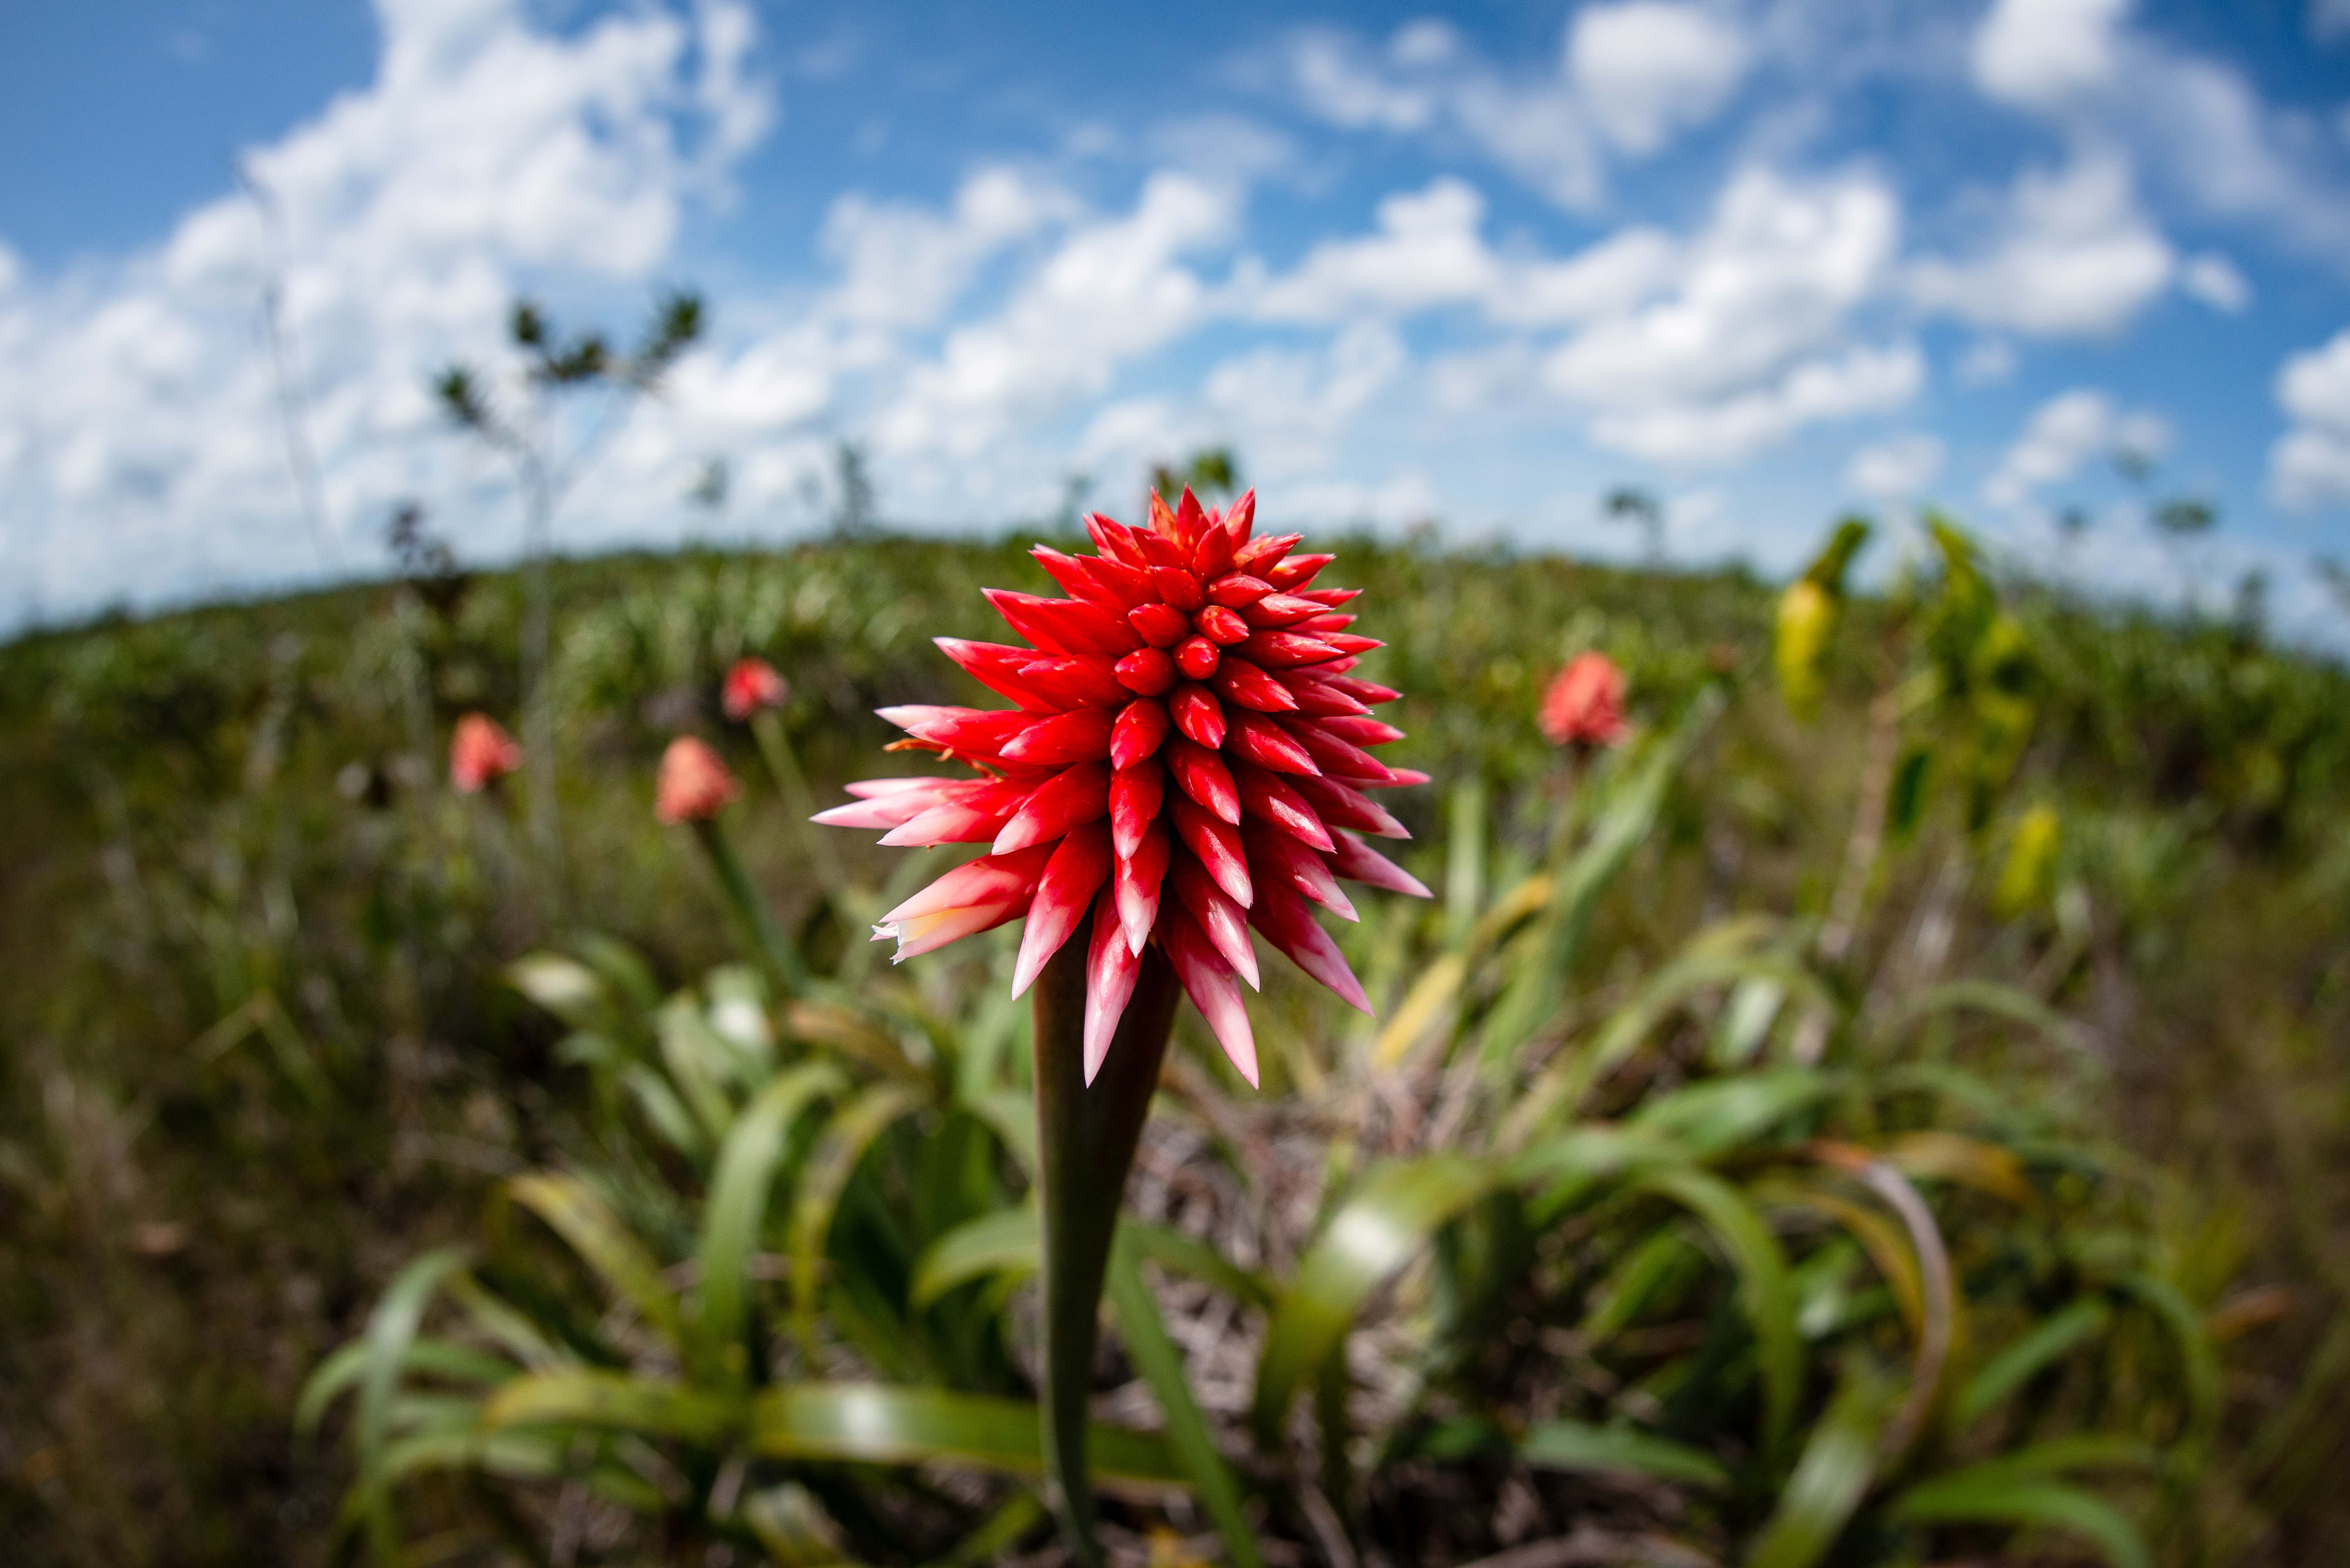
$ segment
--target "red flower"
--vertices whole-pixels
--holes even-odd
[[[459,718],[452,735],[450,754],[450,776],[452,786],[462,794],[477,794],[490,784],[519,768],[525,760],[522,749],[510,734],[494,721],[479,712],[470,712]]]
[[[655,813],[658,821],[668,824],[711,820],[740,794],[740,786],[721,757],[706,743],[691,736],[680,736],[671,742],[661,758],[657,777]]]
[[[1409,836],[1364,791],[1426,782],[1423,774],[1388,768],[1365,750],[1402,737],[1369,711],[1399,693],[1349,673],[1377,641],[1348,632],[1355,590],[1310,587],[1331,556],[1291,554],[1299,535],[1253,538],[1253,492],[1223,513],[1206,511],[1187,490],[1176,509],[1153,497],[1150,527],[1130,529],[1097,514],[1087,524],[1099,555],[1074,557],[1039,545],[1033,555],[1072,597],[1054,599],[990,589],[987,597],[1028,647],[937,639],[947,656],[1015,708],[902,707],[880,711],[912,737],[899,743],[970,764],[983,777],[887,779],[848,786],[858,801],[817,815],[822,824],[887,830],[885,845],[985,844],[992,852],[944,877],[884,916],[875,937],[896,939],[899,961],[1025,915],[1013,993],[1023,993],[1092,908],[1085,1048],[1086,1080],[1094,1078],[1135,984],[1144,947],[1155,939],[1237,1068],[1256,1083],[1255,1046],[1236,980],[1259,982],[1249,927],[1352,1004],[1368,1012],[1367,998],[1309,906],[1356,919],[1338,877],[1424,897],[1428,889],[1354,836]]]
[[[723,710],[729,720],[741,723],[758,711],[781,707],[788,699],[790,688],[785,678],[765,659],[748,656],[733,664],[723,680],[722,694]]]
[[[1616,745],[1625,738],[1627,728],[1623,709],[1627,681],[1621,669],[1604,654],[1589,650],[1576,655],[1555,677],[1544,698],[1539,717],[1540,730],[1553,743],[1562,745]]]

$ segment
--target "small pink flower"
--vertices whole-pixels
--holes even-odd
[[[723,711],[728,719],[740,723],[758,711],[780,708],[788,699],[790,688],[785,678],[767,660],[755,657],[744,657],[733,665],[723,679],[722,699]]]
[[[668,824],[711,820],[740,794],[740,786],[721,757],[706,743],[692,736],[680,736],[671,742],[663,755],[658,770],[655,811],[657,820]]]
[[[905,958],[1025,916],[1013,992],[1023,993],[1092,910],[1084,1035],[1084,1076],[1093,1081],[1137,984],[1145,947],[1156,940],[1236,1067],[1254,1084],[1257,1054],[1240,986],[1260,981],[1250,929],[1365,1012],[1368,999],[1312,909],[1357,919],[1339,877],[1424,897],[1428,890],[1354,836],[1407,836],[1402,826],[1365,792],[1426,782],[1424,774],[1383,764],[1368,751],[1403,736],[1369,711],[1399,693],[1350,673],[1362,654],[1381,645],[1349,629],[1356,590],[1310,586],[1331,556],[1293,553],[1300,536],[1253,537],[1254,493],[1222,513],[1206,511],[1188,490],[1174,509],[1153,497],[1151,524],[1131,529],[1097,514],[1087,524],[1099,555],[1076,557],[1040,546],[1033,554],[1071,597],[1055,599],[989,589],[987,597],[1029,647],[937,639],[950,659],[1016,706],[1003,711],[923,705],[882,710],[919,747],[974,767],[983,777],[884,779],[847,786],[857,800],[817,815],[818,823],[887,831],[884,845],[986,844],[991,850],[886,913],[875,930]]]
[[[1624,711],[1626,681],[1621,669],[1604,654],[1587,650],[1573,658],[1551,683],[1542,703],[1538,722],[1544,736],[1557,745],[1614,746],[1627,734]]]
[[[450,775],[452,787],[463,794],[479,793],[489,784],[521,767],[525,757],[521,747],[503,727],[481,712],[470,712],[458,719],[450,749]]]

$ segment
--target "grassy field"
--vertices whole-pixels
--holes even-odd
[[[1386,756],[1433,780],[1388,798],[1414,836],[1398,857],[1440,895],[1429,907],[1385,900],[1342,937],[1384,1023],[1267,972],[1264,1094],[1247,1096],[1187,1022],[1137,1203],[1269,1281],[1264,1301],[1152,1272],[1208,1431],[1239,1472],[1269,1561],[1460,1562],[1585,1527],[1771,1563],[2090,1560],[2097,1537],[2035,1515],[1931,1514],[1922,1480],[2066,1434],[2119,1433],[2168,1457],[2097,1492],[2169,1563],[2329,1563],[2349,1522],[2350,1299],[2350,678],[2237,626],[2088,610],[2019,583],[1999,589],[2019,670],[2008,755],[1931,687],[1937,623],[1887,599],[1856,599],[1834,630],[1816,721],[1791,714],[1772,672],[1776,591],[1737,575],[1667,575],[1347,540],[1334,544],[1408,738]],[[757,1084],[683,1140],[579,1043],[656,1024],[559,1018],[511,982],[514,960],[560,948],[619,991],[629,964],[578,940],[596,931],[640,956],[649,1002],[740,957],[692,840],[650,818],[652,763],[674,732],[709,736],[753,786],[733,831],[808,970],[903,1053],[933,1120],[850,1152],[820,1328],[793,1330],[789,1282],[754,1271],[793,1366],[1013,1398],[1027,1387],[1017,1288],[974,1273],[926,1298],[909,1282],[941,1238],[1018,1200],[1017,1151],[984,1140],[986,1098],[1024,1085],[1001,943],[883,975],[862,968],[862,893],[907,884],[909,856],[842,833],[819,862],[715,696],[728,662],[759,652],[793,682],[784,727],[816,790],[897,768],[876,705],[976,699],[928,639],[997,634],[977,587],[1045,587],[1024,545],[880,540],[774,553],[610,558],[559,566],[556,649],[552,821],[521,787],[462,798],[443,782],[450,724],[473,708],[518,722],[520,585],[505,575],[371,587],[31,637],[0,651],[0,1537],[32,1563],[316,1563],[394,1531],[425,1561],[941,1561],[997,1527],[1004,1553],[1048,1549],[1023,1487],[818,1462],[751,1477],[756,1497],[815,1498],[847,1546],[800,1557],[752,1516],[741,1464],[653,1422],[636,1478],[432,1476],[345,1519],[351,1415],[296,1433],[296,1397],[411,1260],[440,1243],[488,1250],[481,1278],[590,1299],[597,1283],[539,1241],[509,1255],[495,1196],[535,1169],[588,1172],[665,1268],[688,1256],[717,1146]],[[1435,1155],[1502,1158],[1513,1115],[1551,1105],[1578,1126],[1672,1122],[1675,1093],[1809,1074],[1795,1121],[1744,1128],[1703,1176],[1772,1217],[1804,1349],[1782,1387],[1749,1246],[1721,1213],[1631,1193],[1448,1210],[1425,1257],[1361,1301],[1335,1401],[1264,1437],[1263,1354],[1330,1217]],[[1907,1137],[1971,1314],[1925,1434],[1860,1479],[1817,1553],[1789,1546],[1783,1500],[1885,1436],[1921,1307],[1877,1228],[1835,1233],[1855,1200],[1789,1162],[1826,1145],[1891,1148]],[[1533,720],[1546,679],[1584,648],[1623,664],[1641,735],[1576,787]],[[2112,1328],[2095,1361],[2040,1363],[1971,1434],[1954,1417],[1995,1356],[2075,1307]],[[1637,1420],[1683,1456],[1638,1474],[1543,1456],[1568,1420]],[[1119,1522],[1153,1562],[1219,1552],[1212,1508],[1134,1505]],[[2032,1185],[2017,1211],[1929,1167],[1927,1134],[2004,1152]],[[1102,1375],[1107,1409],[1170,1431],[1181,1417],[1136,1347]],[[675,1373],[682,1357],[602,1324],[592,1364]],[[1873,756],[1894,797],[1882,840],[1855,846]],[[787,1054],[811,1028],[778,1006]]]

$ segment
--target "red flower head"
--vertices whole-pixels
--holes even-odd
[[[782,707],[788,698],[790,688],[785,678],[768,661],[753,656],[740,659],[729,669],[723,684],[722,704],[728,720],[742,722],[759,711]]]
[[[692,736],[680,736],[671,742],[661,758],[657,775],[655,815],[659,821],[669,824],[711,820],[740,794],[740,786],[721,757],[706,743]]]
[[[490,784],[519,768],[525,760],[522,749],[510,734],[494,721],[479,712],[469,712],[459,718],[452,735],[450,754],[450,776],[452,786],[462,794],[477,794]]]
[[[1242,1075],[1257,1082],[1254,1044],[1236,978],[1259,983],[1248,926],[1355,1006],[1369,1012],[1367,997],[1310,906],[1357,919],[1338,877],[1426,898],[1428,889],[1354,836],[1409,836],[1364,791],[1426,782],[1423,774],[1388,768],[1366,750],[1402,737],[1369,711],[1399,693],[1350,674],[1360,655],[1381,644],[1347,630],[1356,590],[1310,587],[1331,556],[1291,554],[1299,535],[1253,538],[1253,491],[1223,513],[1204,510],[1188,490],[1176,509],[1153,497],[1149,528],[1128,528],[1096,514],[1087,524],[1098,555],[1074,557],[1040,545],[1032,553],[1071,597],[1054,599],[992,589],[986,596],[1028,647],[937,639],[947,656],[1015,708],[902,707],[880,711],[911,737],[898,747],[933,751],[978,770],[977,779],[900,778],[849,785],[858,801],[817,815],[821,824],[888,830],[885,845],[988,844],[992,852],[944,877],[884,916],[875,937],[896,939],[899,961],[1025,915],[1013,993],[1023,993],[1092,908],[1084,1065],[1091,1083],[1135,986],[1145,945],[1155,940]]]
[[[1621,669],[1604,654],[1587,650],[1572,659],[1552,682],[1543,701],[1539,717],[1541,731],[1553,743],[1562,745],[1616,745],[1625,738],[1627,728],[1623,709],[1627,681]]]

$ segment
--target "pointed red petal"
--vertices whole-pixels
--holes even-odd
[[[1011,853],[988,855],[953,868],[883,915],[884,925],[961,908],[1015,901],[1024,909],[1040,882],[1053,850],[1049,846],[1040,845]]]
[[[1350,922],[1360,918],[1323,857],[1288,834],[1253,817],[1242,825],[1243,843],[1260,888],[1269,877]]]
[[[1176,671],[1173,660],[1158,648],[1145,648],[1126,656],[1118,661],[1115,671],[1119,681],[1127,690],[1144,696],[1155,696],[1165,691],[1175,683]]]
[[[1252,629],[1239,613],[1222,606],[1209,605],[1193,617],[1193,623],[1201,634],[1222,648],[1229,648],[1246,640]]]
[[[1223,525],[1236,551],[1249,541],[1253,530],[1256,505],[1256,493],[1252,486],[1233,504],[1225,516]]]
[[[1211,604],[1240,610],[1272,594],[1272,586],[1260,578],[1239,572],[1232,572],[1218,577],[1208,585],[1205,595]]]
[[[1128,767],[1118,770],[1113,776],[1108,795],[1109,815],[1114,846],[1119,857],[1131,857],[1160,810],[1164,791],[1164,771],[1155,759],[1146,758]]]
[[[1188,738],[1179,736],[1170,739],[1162,754],[1182,794],[1228,824],[1238,826],[1242,813],[1239,793],[1231,774],[1218,753],[1202,747]]]
[[[1389,743],[1405,738],[1406,732],[1396,727],[1368,716],[1336,716],[1320,719],[1320,726],[1324,731],[1357,745],[1365,747]]]
[[[1234,569],[1263,578],[1304,537],[1299,533],[1254,538],[1235,552]]]
[[[1299,700],[1288,687],[1256,666],[1232,654],[1222,659],[1211,681],[1214,690],[1239,706],[1262,712],[1295,711],[1300,706]]]
[[[989,757],[999,756],[1002,746],[1036,720],[1032,713],[1017,711],[990,711],[940,705],[903,705],[878,710],[878,715],[907,731],[919,741],[964,754]]]
[[[1388,837],[1408,838],[1411,836],[1396,818],[1355,789],[1335,780],[1320,777],[1299,777],[1291,782],[1312,806],[1316,815],[1328,826],[1353,829]]]
[[[1326,608],[1316,601],[1276,592],[1255,600],[1240,612],[1247,624],[1253,628],[1269,629],[1286,627],[1326,612]]]
[[[1295,597],[1310,599],[1334,608],[1341,607],[1360,597],[1365,590],[1358,588],[1299,589]]]
[[[1388,769],[1369,753],[1327,731],[1321,721],[1294,718],[1273,721],[1302,745],[1326,775],[1357,783],[1386,784],[1391,776]]]
[[[1329,851],[1334,840],[1310,803],[1285,781],[1270,771],[1243,762],[1234,764],[1235,782],[1245,815],[1264,821],[1317,850]]]
[[[1204,680],[1212,675],[1221,659],[1221,649],[1205,637],[1195,635],[1186,639],[1174,651],[1174,660],[1178,669],[1191,680]]]
[[[1136,544],[1132,531],[1100,514],[1090,514],[1086,520],[1088,534],[1103,556],[1138,568],[1146,564],[1140,546]]]
[[[1139,954],[1124,939],[1115,910],[1115,894],[1107,890],[1096,900],[1089,949],[1083,1040],[1084,1080],[1089,1086],[1099,1071],[1136,985],[1140,965]]]
[[[1158,531],[1155,515],[1152,530],[1138,533],[1136,537],[1149,567],[1183,567],[1188,564],[1189,551],[1168,535]]]
[[[1331,633],[1343,631],[1359,618],[1350,613],[1326,611],[1306,618],[1295,623],[1293,629],[1301,633],[1326,638]]]
[[[1326,641],[1285,631],[1270,630],[1254,632],[1238,647],[1239,653],[1257,664],[1271,669],[1315,663],[1336,656],[1338,650]]]
[[[1048,861],[1029,911],[1014,972],[1012,994],[1015,999],[1025,992],[1045,965],[1071,935],[1110,871],[1113,857],[1107,826],[1097,820],[1073,828],[1063,839]]]
[[[1113,875],[1113,888],[1119,921],[1130,950],[1139,955],[1151,934],[1159,909],[1160,887],[1171,857],[1171,841],[1164,826],[1153,826],[1133,855],[1118,857]]]
[[[943,800],[953,798],[957,790],[972,781],[942,778],[912,778],[847,785],[849,792],[860,797],[814,815],[809,820],[821,825],[853,828],[890,829],[912,819]],[[885,783],[898,787],[874,791],[872,783]]]
[[[1087,562],[1038,544],[1029,552],[1064,590],[1074,597],[1090,603],[1115,615],[1123,615],[1129,606],[1106,588],[1087,567]]]
[[[992,841],[1030,793],[1029,784],[1007,780],[966,781],[961,787],[941,795],[933,805],[893,828],[879,842],[889,846],[928,846],[949,843],[983,843]]]
[[[1152,584],[1159,597],[1168,605],[1187,614],[1201,607],[1205,601],[1200,579],[1185,566],[1160,566],[1152,571]]]
[[[1168,705],[1175,727],[1199,745],[1213,750],[1222,746],[1226,733],[1226,724],[1221,705],[1206,688],[1187,681],[1177,688]]]
[[[1051,711],[1058,705],[1022,673],[1024,667],[1037,660],[1036,649],[941,637],[933,639],[935,645],[961,668],[990,690],[1014,701],[1033,713]]]
[[[1064,770],[1037,787],[994,840],[993,852],[1000,855],[1059,837],[1075,826],[1103,815],[1107,812],[1110,770],[1101,762],[1086,762]]]
[[[1369,711],[1365,704],[1338,688],[1334,679],[1316,677],[1304,670],[1283,671],[1278,678],[1293,696],[1300,711],[1311,716],[1359,715]]]
[[[1101,657],[1058,655],[1037,659],[1033,654],[1019,670],[1019,678],[1056,708],[1098,705],[1121,706],[1129,695],[1117,679],[1113,660]]]
[[[1367,996],[1334,940],[1318,924],[1303,900],[1281,887],[1269,888],[1248,914],[1249,922],[1310,976],[1324,984],[1360,1012],[1376,1016]]]
[[[1327,863],[1336,875],[1383,889],[1425,898],[1433,896],[1424,884],[1347,833],[1336,834],[1335,849],[1327,856]]]
[[[999,589],[983,589],[983,594],[1014,630],[1042,650],[1055,653],[1081,653],[1115,658],[1133,649],[1139,640],[1123,619],[1096,606],[1071,599],[1051,599]]]
[[[1110,745],[1110,758],[1113,767],[1123,769],[1156,753],[1170,730],[1170,719],[1164,704],[1154,699],[1144,697],[1128,701],[1113,723]]]
[[[1124,561],[1104,557],[1076,557],[1077,563],[1100,589],[1117,601],[1115,613],[1123,614],[1153,599],[1155,596],[1147,571]]]
[[[1243,999],[1226,964],[1194,922],[1180,910],[1170,910],[1165,922],[1167,949],[1178,980],[1200,1011],[1234,1066],[1253,1087],[1259,1085],[1259,1075],[1255,1048]]]
[[[1261,988],[1261,977],[1248,933],[1248,914],[1219,889],[1197,861],[1183,856],[1171,867],[1168,881],[1178,899],[1223,960],[1253,990]]]
[[[1336,649],[1341,655],[1358,656],[1386,646],[1382,640],[1344,631],[1336,631],[1319,634],[1319,640]]]
[[[1231,568],[1233,552],[1232,536],[1222,525],[1209,526],[1203,524],[1191,559],[1190,569],[1199,578],[1204,580],[1221,576]]]
[[[1176,514],[1162,496],[1154,489],[1148,497],[1149,534],[1171,541],[1176,534]]]
[[[1308,583],[1318,571],[1336,558],[1332,554],[1290,556],[1260,573],[1279,591],[1292,591]]]
[[[1255,712],[1239,711],[1233,715],[1230,748],[1246,760],[1274,771],[1301,775],[1313,775],[1320,770],[1309,751],[1275,721]]]
[[[1180,498],[1174,515],[1174,527],[1170,535],[1187,553],[1195,547],[1206,524],[1206,519],[1201,504],[1190,486],[1186,484]]]
[[[1338,673],[1322,678],[1324,683],[1367,704],[1375,705],[1397,700],[1401,694],[1399,691],[1359,678]]]
[[[1388,788],[1415,786],[1428,784],[1432,776],[1424,771],[1414,769],[1390,768],[1388,780],[1376,787]]]
[[[1108,708],[1087,707],[1055,714],[1029,724],[1002,748],[1001,753],[1006,760],[1034,766],[1054,766],[1107,757],[1114,715]]]
[[[1196,856],[1216,885],[1243,908],[1250,906],[1253,898],[1252,883],[1238,830],[1180,794],[1169,799],[1169,815],[1182,844]]]
[[[1129,626],[1153,648],[1170,649],[1191,634],[1189,616],[1171,605],[1154,601],[1137,606],[1127,617]]]

